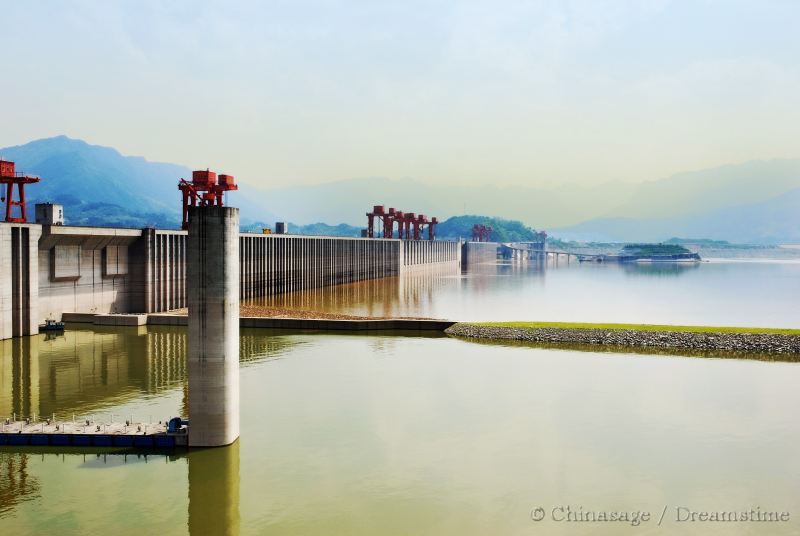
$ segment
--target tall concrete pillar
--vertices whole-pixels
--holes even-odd
[[[223,446],[233,443],[239,436],[239,215],[237,207],[194,207],[189,210],[187,282],[188,316],[189,436],[189,445],[195,447]]]

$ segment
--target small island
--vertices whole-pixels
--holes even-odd
[[[680,245],[659,243],[660,244],[629,244],[624,246],[618,254],[610,255],[606,254],[593,256],[587,256],[579,257],[579,261],[584,262],[588,261],[599,262],[616,262],[620,263],[639,262],[697,262],[701,261],[699,254],[695,253]]]

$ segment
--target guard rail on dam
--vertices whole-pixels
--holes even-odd
[[[46,319],[60,319],[63,312],[104,314],[109,313],[153,313],[186,307],[186,232],[154,229],[131,229],[0,223],[0,339],[38,333],[38,326]],[[461,266],[461,248],[458,242],[246,234],[240,236],[240,298],[247,299],[307,289],[399,275],[416,269],[445,264]]]

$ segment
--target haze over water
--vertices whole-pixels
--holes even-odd
[[[694,264],[617,264],[567,263],[562,259],[556,268],[551,262],[545,270],[535,263],[503,262],[477,264],[462,274],[459,270],[424,272],[406,276],[274,296],[250,302],[274,306],[369,316],[421,316],[463,321],[546,321],[730,326],[800,328],[800,260],[716,260]]]

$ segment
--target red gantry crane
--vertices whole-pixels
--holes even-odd
[[[435,226],[438,222],[436,217],[429,218],[425,215],[419,214],[415,222],[413,222],[414,230],[414,240],[422,240],[422,234],[427,226],[428,232],[428,240],[431,241],[435,239]]]
[[[397,223],[398,233],[398,239],[404,239],[405,236],[404,231],[404,222],[406,217],[404,212],[399,210],[395,212],[395,222]]]
[[[383,228],[382,235],[383,238],[393,238],[394,223],[397,215],[396,209],[391,206],[387,212],[384,205],[374,205],[372,212],[366,213],[367,219],[367,237],[374,238],[374,219],[378,218],[382,224]]]
[[[428,240],[430,241],[434,241],[435,239],[435,228],[438,223],[439,223],[437,217],[431,217],[430,221],[428,223]]]
[[[413,239],[412,230],[412,226],[414,221],[416,221],[416,213],[410,212],[405,212],[403,220],[401,225],[403,226],[404,230],[404,237],[407,241]]]
[[[429,226],[430,222],[427,217],[423,214],[418,214],[416,220],[412,221],[413,229],[413,240],[421,240],[421,235],[423,230],[425,226]]]
[[[492,227],[481,224],[474,224],[472,230],[472,242],[489,242],[490,235],[493,231]]]
[[[427,225],[428,233],[428,240],[435,240],[435,226],[439,223],[437,218],[433,217],[429,219],[424,215],[411,212],[406,212],[390,208],[387,212],[384,205],[375,205],[371,212],[366,213],[367,219],[367,225],[366,236],[370,238],[375,238],[375,218],[378,218],[382,223],[383,227],[382,238],[393,238],[395,223],[397,224],[397,234],[399,239],[414,240],[421,240],[424,229]]]
[[[6,185],[5,195],[0,200],[6,203],[5,217],[4,222],[21,223],[27,222],[27,215],[25,201],[25,185],[39,182],[41,178],[33,176],[26,176],[22,173],[15,170],[15,162],[0,160],[0,185]],[[19,207],[19,215],[16,216],[12,215],[13,207]],[[19,196],[18,202],[14,198],[14,190],[16,186]]]
[[[182,193],[182,229],[188,230],[188,206],[224,206],[224,195],[225,191],[239,190],[232,175],[217,174],[208,170],[193,171],[191,183],[181,178],[177,187]]]

